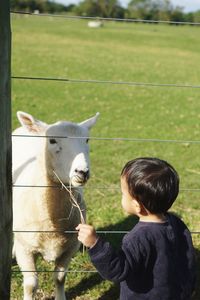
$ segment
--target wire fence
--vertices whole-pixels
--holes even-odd
[[[122,141],[143,142],[150,142],[171,143],[176,143],[180,144],[180,143],[184,144],[189,143],[196,144],[200,144],[200,141],[188,140],[168,140],[150,139],[146,139],[124,138],[113,138],[91,137],[85,137],[63,136],[48,136],[42,135],[44,136],[30,135],[21,135],[13,134],[12,137],[23,138],[59,138],[64,139],[62,138],[79,139],[87,139],[100,140],[100,141],[104,140],[109,141]],[[63,231],[57,230],[46,230],[42,231],[38,230],[14,230],[13,233],[58,233],[73,234],[77,234],[77,231],[73,230],[68,231],[64,230]],[[25,185],[13,184],[13,188],[51,188],[62,189],[61,185]],[[90,186],[89,189],[104,190],[116,190],[120,191],[120,187],[116,186]],[[104,231],[97,231],[98,234],[125,234],[129,232],[130,231],[119,231],[121,230],[113,231],[106,230]],[[200,189],[195,189],[183,188],[179,190],[181,191],[179,192],[200,192]],[[194,235],[199,235],[200,231],[192,231],[191,233]],[[71,188],[70,186],[66,186],[67,188]]]
[[[14,233],[58,233],[73,234],[77,234],[77,231],[69,230],[62,230],[64,231],[58,230],[42,230],[44,231],[36,230],[13,230]],[[101,231],[97,230],[96,233],[99,234],[126,234],[130,232],[128,231],[119,231],[121,230],[113,231],[115,230],[111,231],[107,230],[108,231],[104,230],[106,231]],[[191,231],[192,234],[200,234],[200,231]]]
[[[138,23],[157,24],[163,24],[182,25],[191,25],[196,26],[200,25],[200,22],[194,22],[180,21],[160,20],[149,20],[141,19],[121,18],[114,18],[102,17],[82,16],[75,16],[60,14],[53,14],[37,13],[18,11],[11,11],[12,14],[31,15],[31,16],[42,17],[51,17],[68,19],[72,19],[77,20],[77,19],[82,20],[89,20],[108,21],[114,21],[130,23]]]
[[[61,187],[62,186],[54,185],[25,185],[13,184],[13,188],[51,188],[60,189]],[[84,189],[101,190],[116,190],[120,191],[120,189],[119,187],[99,186],[91,186]],[[182,188],[181,190],[180,188],[180,192],[200,192],[200,189],[194,189],[186,188]],[[66,188],[71,188],[70,186],[66,186]]]
[[[101,140],[110,141],[121,141],[140,142],[145,142],[152,143],[150,142],[157,143],[166,143],[185,144],[200,144],[200,140],[174,140],[152,139],[136,138],[132,138],[114,137],[96,137],[88,136],[82,137],[76,136],[78,137],[70,136],[60,136],[32,135],[13,134],[12,136],[14,137],[29,138],[55,138],[61,139],[65,138],[72,139],[81,139],[98,140],[103,141]]]
[[[14,79],[23,80],[30,80],[49,81],[53,81],[71,83],[79,83],[98,84],[103,84],[122,85],[135,86],[156,87],[162,87],[181,88],[186,88],[199,89],[200,85],[185,84],[177,83],[178,84],[172,83],[174,84],[168,83],[158,83],[138,82],[133,82],[121,81],[101,80],[96,80],[84,79],[86,80],[80,79],[58,78],[48,77],[41,77],[21,76],[13,76],[10,78]]]
[[[186,84],[179,83],[175,84],[167,83],[159,83],[137,82],[102,80],[80,79],[45,77],[21,76],[12,76],[12,79],[21,80],[30,80],[51,81],[71,83],[106,84],[118,85],[139,86],[150,87],[185,88],[199,89],[200,85]],[[130,19],[110,18],[93,17],[77,16],[59,15],[53,14],[38,14],[27,12],[15,11],[11,11],[12,14],[29,15],[39,17],[51,17],[69,19],[91,20],[112,21],[137,23],[160,24],[193,25],[200,25],[200,22],[179,22],[175,21],[155,20]],[[119,141],[139,142],[144,143],[148,142],[159,143],[193,144],[200,145],[200,140],[175,140],[153,139],[130,138],[116,137],[83,137],[61,136],[48,136],[20,135],[14,134],[11,136],[20,138],[21,137],[31,138],[35,137],[40,138],[61,138],[80,139],[84,139],[88,138],[92,140]],[[73,230],[68,231],[66,230],[61,231],[59,230],[47,230],[43,231],[35,230],[13,230],[13,233],[52,233],[73,234],[77,234],[77,231]],[[53,186],[46,186],[42,185],[38,186],[24,185],[13,184],[13,188],[60,188],[62,187],[57,185]],[[126,234],[130,231],[122,230],[97,230],[97,234]],[[12,270],[12,273],[25,272],[51,273],[56,272],[62,272],[55,270]],[[68,270],[67,273],[97,273],[97,270]],[[96,187],[88,187],[94,189],[104,189],[121,190],[117,187],[103,186],[99,187],[95,186]],[[179,190],[182,192],[200,192],[200,189],[194,189],[184,188]],[[191,231],[191,235],[199,235],[200,231]]]

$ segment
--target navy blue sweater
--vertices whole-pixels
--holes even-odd
[[[109,243],[100,238],[94,247],[88,250],[93,263],[103,278],[120,283],[120,300],[190,300],[194,289],[195,279],[195,263],[194,250],[190,233],[185,224],[178,218],[171,214],[166,214],[167,220],[165,223],[144,222],[139,222],[129,233],[124,236],[120,251],[117,254]]]

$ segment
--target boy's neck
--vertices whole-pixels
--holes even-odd
[[[166,216],[163,214],[149,214],[145,215],[141,215],[139,216],[139,220],[143,222],[147,222],[162,223],[166,222]]]

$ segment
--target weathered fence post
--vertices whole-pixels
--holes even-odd
[[[12,164],[11,147],[11,83],[10,85],[11,77],[11,39],[10,16],[10,0],[0,0],[0,299],[5,300],[10,299],[11,266],[12,238],[12,181],[11,168]]]

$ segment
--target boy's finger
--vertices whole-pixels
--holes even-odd
[[[79,230],[80,228],[80,224],[74,229]]]
[[[87,224],[79,224],[76,228],[76,230],[85,229],[87,230],[88,229],[92,228],[92,226]]]
[[[85,226],[85,224],[81,224],[81,223],[74,229],[79,230],[80,230],[84,228]],[[86,226],[87,226],[87,225],[86,224]]]
[[[86,226],[88,225],[83,224],[79,224],[75,229],[81,231],[79,230],[83,230],[88,227]]]

